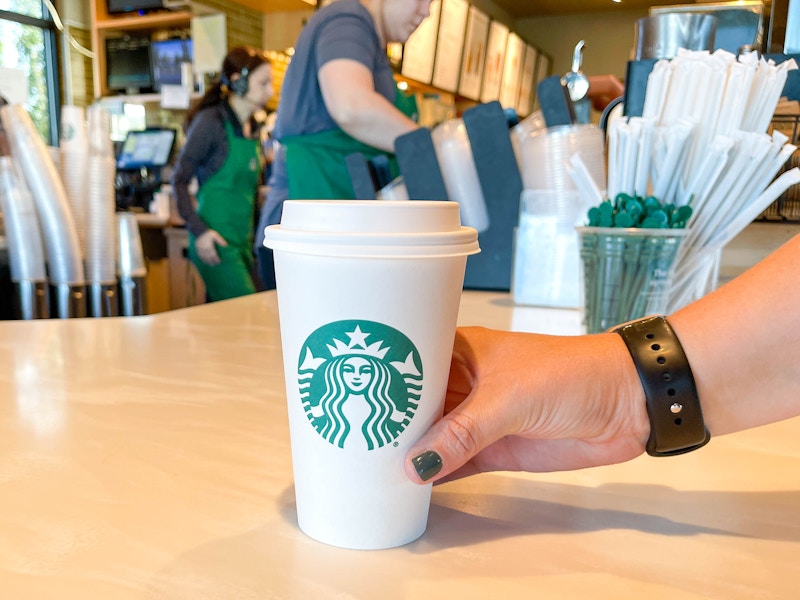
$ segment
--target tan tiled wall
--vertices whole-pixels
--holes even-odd
[[[202,0],[203,6],[226,14],[226,19],[228,46],[247,45],[257,48],[261,48],[263,37],[263,17],[262,13],[254,11],[234,2],[222,0]]]
[[[92,63],[90,58],[70,47],[68,59],[70,64],[67,72],[70,76],[71,92],[71,104],[78,106],[87,106],[93,102]],[[69,32],[78,44],[86,48],[91,48],[91,30],[70,25]],[[64,98],[65,102],[70,99]]]

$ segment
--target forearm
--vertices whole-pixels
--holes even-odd
[[[758,265],[720,289],[669,317],[691,364],[706,423],[713,436],[746,429],[800,414],[800,365],[795,352],[795,344],[800,335],[800,278],[797,274],[800,254],[800,235],[789,242]]]
[[[394,143],[396,138],[412,131],[418,127],[416,123],[404,115],[380,95],[374,92],[368,96],[362,97],[358,103],[351,106],[338,117],[337,121],[342,130],[352,137],[368,145],[386,152],[394,152]]]
[[[176,199],[176,206],[179,214],[184,221],[188,230],[197,237],[207,231],[208,227],[195,210],[194,202],[190,194],[186,183],[174,178],[172,182],[173,191]]]
[[[383,96],[375,91],[371,73],[361,64],[351,60],[334,60],[324,64],[319,73],[320,86],[327,110],[340,128],[354,138],[366,144],[387,152],[394,152],[394,142],[396,138],[417,128],[417,124],[401,112]]]

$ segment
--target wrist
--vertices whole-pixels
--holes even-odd
[[[636,366],[623,339],[615,333],[601,334],[608,337],[611,355],[610,359],[619,369],[616,374],[616,381],[609,382],[611,386],[609,394],[617,394],[619,406],[619,413],[626,416],[626,420],[622,425],[628,431],[640,454],[644,452],[650,435],[650,421],[648,416],[646,398]]]
[[[583,425],[586,429],[573,431],[572,435],[604,445],[617,447],[612,457],[606,457],[601,464],[608,464],[632,459],[644,452],[650,429],[644,393],[634,364],[624,342],[617,334],[608,332],[594,335],[575,336],[569,339],[569,345],[559,345],[555,354],[561,367],[548,369],[549,374],[557,373],[561,376],[549,377],[551,387],[544,393],[558,399],[559,403],[571,404],[578,398],[583,398],[584,402],[576,406],[578,412],[574,418]]]

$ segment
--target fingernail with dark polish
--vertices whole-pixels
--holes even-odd
[[[442,470],[442,460],[440,455],[433,451],[425,451],[412,459],[412,463],[418,475],[422,481],[426,481],[430,479]]]

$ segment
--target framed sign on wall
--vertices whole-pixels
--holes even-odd
[[[524,41],[515,33],[512,32],[508,35],[505,55],[503,63],[504,65],[499,97],[499,101],[504,108],[509,108],[516,109],[519,94],[521,73],[524,59],[525,45]]]
[[[551,58],[547,55],[541,52],[538,53],[536,72],[535,77],[537,87],[538,83],[545,79],[550,75],[551,67]],[[538,107],[538,97],[534,96],[534,108]]]
[[[537,51],[532,45],[526,45],[520,82],[520,87],[516,110],[518,114],[523,117],[531,113],[531,106],[534,95],[535,79],[535,74],[537,63]]]
[[[430,7],[430,14],[410,37],[404,45],[402,62],[401,75],[408,78],[426,84],[431,84],[433,70],[440,16],[441,0],[432,0]]]
[[[458,85],[462,50],[464,46],[465,30],[469,6],[467,0],[441,0],[442,4],[432,82],[433,86],[451,92],[456,92]]]
[[[460,95],[472,100],[479,100],[486,56],[487,41],[490,21],[489,17],[474,6],[470,6],[468,15],[463,53],[462,57],[458,91]]]
[[[505,53],[509,31],[507,26],[497,21],[492,21],[490,25],[480,100],[483,104],[499,98],[500,88],[504,66]]]

